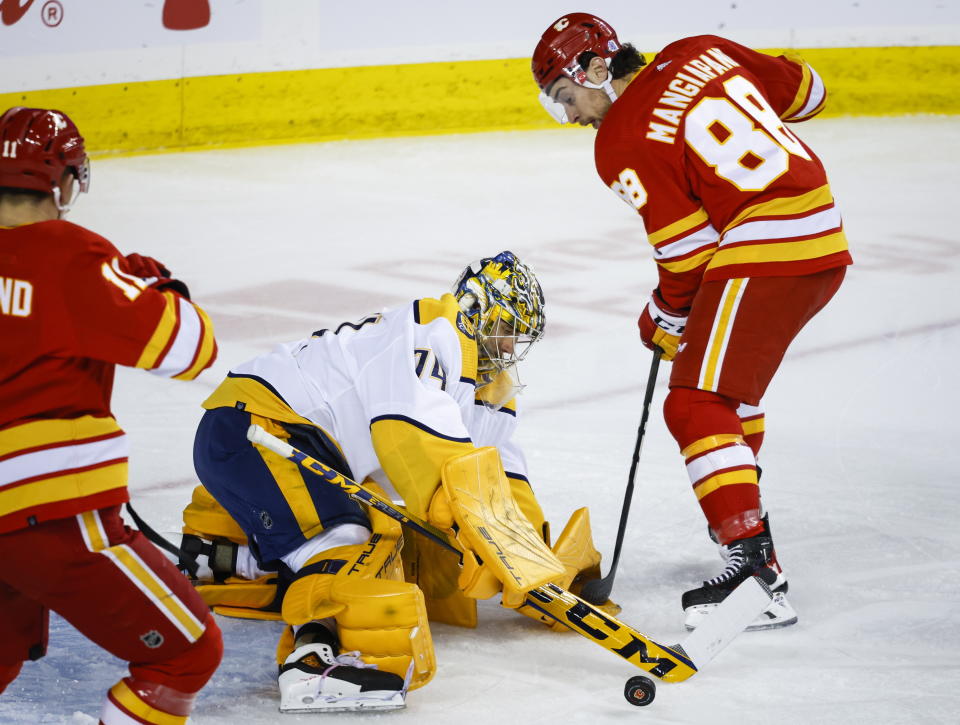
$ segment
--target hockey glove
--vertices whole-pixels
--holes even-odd
[[[190,300],[189,290],[185,282],[172,278],[171,273],[163,264],[154,258],[136,253],[131,253],[125,257],[126,263],[132,274],[143,279],[148,283],[150,287],[159,290],[164,290],[168,289],[177,293]]]
[[[669,361],[673,359],[678,351],[679,342],[687,322],[687,316],[685,312],[676,310],[666,305],[657,289],[653,291],[651,298],[638,320],[641,340],[646,347],[652,350],[659,348],[662,352],[661,359]]]

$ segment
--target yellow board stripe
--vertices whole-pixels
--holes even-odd
[[[122,679],[110,689],[110,693],[115,700],[133,715],[147,722],[157,725],[184,725],[187,721],[187,716],[175,716],[152,707],[137,696]]]
[[[96,417],[87,415],[72,419],[42,420],[34,421],[19,425],[0,432],[0,449],[4,455],[20,451],[67,441],[88,439],[110,434],[121,430],[115,419],[111,417]]]
[[[519,58],[252,73],[100,85],[0,94],[0,109],[15,106],[58,108],[68,113],[85,133],[88,151],[119,154],[346,139],[530,129],[556,129],[556,125],[537,102],[528,56]],[[960,113],[960,46],[808,49],[794,51],[818,71],[830,96],[823,115],[897,115],[911,113]],[[592,130],[569,128],[566,133],[593,134]],[[783,48],[765,51],[778,56]]]
[[[17,511],[36,506],[83,497],[126,486],[128,474],[128,463],[124,461],[81,472],[64,474],[41,479],[14,487],[0,492],[0,511],[5,512]]]
[[[202,336],[200,342],[200,348],[195,360],[191,367],[174,377],[174,379],[183,380],[192,380],[197,377],[200,373],[209,363],[215,349],[214,332],[212,323],[208,315],[200,307],[194,307],[201,320],[202,328]]]
[[[139,368],[151,369],[157,366],[158,358],[167,346],[178,318],[177,313],[177,296],[173,293],[166,290],[163,294],[165,301],[165,307],[160,319],[150,339],[141,354],[135,366]]]
[[[739,485],[743,484],[752,485],[758,485],[755,467],[754,468],[732,471],[718,474],[707,479],[693,488],[698,500],[700,500],[722,487],[730,485]]]
[[[737,264],[785,262],[813,259],[848,250],[848,243],[844,232],[840,231],[829,235],[790,242],[778,242],[751,244],[729,248],[719,248],[709,266],[710,269]]]
[[[780,198],[747,207],[724,228],[723,234],[747,220],[755,217],[796,215],[808,211],[829,205],[834,201],[829,185],[824,185],[798,196]]]
[[[127,576],[165,615],[184,635],[191,642],[196,641],[204,633],[204,626],[150,569],[128,545],[119,545],[104,549],[101,553],[108,556]]]
[[[650,244],[654,245],[681,234],[708,221],[708,215],[702,207],[691,214],[672,223],[653,232],[648,235],[648,240]]]
[[[804,106],[811,83],[812,75],[808,65],[799,58],[791,57],[791,60],[801,65],[802,75],[801,83],[794,100],[785,112],[780,116],[783,118],[790,118],[799,110]]]
[[[743,437],[738,434],[720,434],[699,439],[683,449],[681,453],[685,459],[689,459],[702,453],[728,445],[733,444],[740,444],[745,445]]]
[[[744,278],[727,280],[725,290],[714,323],[704,356],[698,387],[703,390],[712,391],[716,390],[723,362],[723,358],[742,290],[746,285],[748,280]]]

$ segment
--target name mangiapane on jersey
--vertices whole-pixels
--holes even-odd
[[[718,49],[714,47],[685,64],[675,75],[668,85],[668,90],[663,93],[658,102],[671,108],[654,107],[651,114],[673,125],[667,125],[650,120],[647,138],[656,141],[673,144],[684,112],[707,83],[740,64]]]

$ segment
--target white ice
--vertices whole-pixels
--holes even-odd
[[[660,684],[655,703],[639,711],[621,697],[624,681],[640,671],[575,634],[555,634],[490,602],[482,603],[479,629],[432,628],[440,668],[432,684],[410,694],[403,713],[350,716],[352,723],[654,723],[956,723],[960,717],[960,437],[958,379],[960,352],[960,242],[956,234],[960,125],[955,118],[819,119],[797,129],[825,161],[857,261],[836,299],[797,338],[768,394],[763,493],[801,622],[792,628],[742,635],[706,669],[684,684]],[[285,340],[419,296],[440,295],[467,261],[508,248],[534,264],[547,294],[548,333],[528,359],[520,439],[528,453],[532,483],[557,533],[574,507],[590,505],[598,547],[608,556],[613,546],[650,356],[637,340],[635,320],[656,277],[640,223],[597,179],[592,164],[592,131],[561,130],[287,146],[95,161],[92,191],[70,218],[110,238],[121,249],[163,259],[211,314],[219,333],[220,357],[213,370],[188,385],[125,369],[117,375],[114,410],[132,438],[131,485],[134,504],[158,530],[175,531],[193,485],[191,443],[201,401],[231,366]],[[667,643],[683,637],[680,592],[719,572],[719,560],[660,412],[668,369],[663,369],[640,463],[629,530],[614,592],[625,621]],[[49,655],[25,669],[0,700],[1,723],[88,723],[124,667],[54,616]],[[192,722],[204,725],[319,722],[323,715],[279,716],[273,657],[278,625],[220,618],[227,650],[221,668],[199,698]]]

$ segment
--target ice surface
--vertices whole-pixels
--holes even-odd
[[[614,723],[641,720],[660,723],[955,723],[960,711],[960,440],[958,372],[960,353],[960,241],[956,233],[960,124],[955,118],[816,120],[797,129],[825,161],[857,261],[835,301],[798,337],[768,395],[763,490],[800,623],[791,629],[744,634],[692,681],[660,686],[654,704],[639,711],[622,699],[623,683],[638,670],[574,634],[557,635],[492,603],[482,603],[478,630],[433,627],[440,670],[431,685],[410,694],[406,712],[348,717],[353,723]],[[188,385],[122,369],[116,382],[115,411],[132,440],[131,487],[135,504],[158,530],[175,531],[194,482],[190,450],[200,402],[230,367],[272,345],[413,297],[442,294],[467,261],[510,247],[534,265],[547,296],[547,336],[526,361],[521,433],[534,487],[557,533],[574,507],[590,505],[598,547],[611,552],[650,358],[635,336],[635,319],[656,277],[639,221],[598,181],[592,166],[592,131],[558,131],[351,142],[151,156],[95,161],[92,190],[70,217],[111,239],[121,250],[155,255],[185,280],[215,321],[222,351],[214,369]],[[667,643],[683,638],[680,592],[720,570],[677,451],[659,414],[668,370],[663,369],[640,463],[631,523],[614,592],[625,620]],[[54,616],[48,657],[29,664],[0,700],[0,723],[87,723],[98,713],[104,691],[122,675],[123,667]],[[203,725],[318,722],[323,715],[279,716],[273,657],[278,625],[223,619],[225,662],[200,697],[192,721]]]

